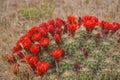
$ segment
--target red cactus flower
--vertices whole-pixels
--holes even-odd
[[[112,25],[113,25],[113,29],[117,30],[120,29],[120,24],[116,22],[113,22]]]
[[[4,57],[4,58],[8,63],[12,64],[16,63],[16,60],[14,55],[10,54],[6,54]]]
[[[31,35],[38,31],[38,26],[34,26],[30,29],[29,29],[27,33],[30,35]]]
[[[107,30],[108,30],[108,31],[113,29],[112,24],[108,23],[110,22],[105,21],[101,21],[100,23],[100,27],[101,25],[102,29]]]
[[[21,41],[25,40],[30,39],[31,34],[30,36],[27,32],[26,34],[22,35],[18,41],[17,40],[18,45]]]
[[[38,33],[33,34],[31,38],[32,41],[39,41],[41,37],[41,35],[38,31]]]
[[[119,28],[120,30],[120,24],[116,22],[113,22],[112,24],[112,28],[111,35],[113,35]]]
[[[14,53],[21,50],[22,49],[20,45],[18,44],[16,44],[12,49],[13,54]]]
[[[36,68],[37,76],[44,74],[48,69],[49,67],[49,63],[47,62],[39,62],[36,64]]]
[[[94,27],[98,25],[98,18],[97,18],[93,16],[84,16],[81,18],[83,26],[85,27],[88,34],[92,34],[91,33]]]
[[[53,37],[58,46],[61,44],[61,36],[59,34],[55,34],[54,37]]]
[[[60,34],[61,36],[62,30],[61,28],[56,28],[55,31],[56,34]]]
[[[62,56],[62,52],[64,52],[60,49],[55,49],[53,50],[52,50],[50,54],[53,58],[58,59]]]
[[[16,44],[20,45],[20,43],[26,40],[30,39],[30,35],[26,33],[27,34],[22,35],[18,41],[17,40]]]
[[[110,22],[105,21],[101,21],[100,23],[100,27],[102,27],[102,31],[101,31],[103,36],[106,37],[104,36],[108,34],[111,29],[112,31],[112,24],[108,23]]]
[[[38,44],[33,44],[30,48],[30,52],[34,54],[38,54],[38,53],[40,50],[40,45]]]
[[[47,27],[49,32],[53,37],[55,30],[55,29],[53,25],[50,25]]]
[[[38,58],[35,56],[26,55],[25,57],[21,59],[22,64],[23,63],[25,63],[29,64],[30,68],[34,68],[36,65],[38,61]]]
[[[16,43],[16,45],[20,45],[22,47],[20,48],[28,49],[31,45],[31,41],[28,34],[25,34],[21,37],[20,38]]]
[[[31,68],[34,68],[36,65],[38,61],[38,58],[36,56],[32,56],[29,61],[29,64]]]
[[[70,31],[74,31],[77,30],[78,27],[77,24],[69,24],[68,26],[70,30]]]
[[[39,42],[42,47],[47,47],[49,44],[49,39],[47,38],[42,38]]]
[[[71,24],[76,23],[76,17],[72,16],[69,15],[67,18],[67,22]]]
[[[23,53],[20,51],[16,53],[18,58],[20,58],[20,59],[24,57]]]
[[[29,49],[31,45],[31,40],[30,39],[26,39],[26,40],[21,41],[21,44],[24,49]]]
[[[44,27],[39,27],[38,31],[39,31],[42,37],[47,37],[48,36],[48,32],[46,28]]]
[[[47,29],[47,27],[49,24],[45,22],[44,22],[40,24],[39,27],[43,27]]]
[[[55,21],[55,26],[57,27],[61,27],[62,25],[62,19],[60,18],[56,18]]]
[[[49,25],[53,25],[54,26],[55,25],[55,21],[52,19],[53,20],[49,20],[48,23]]]
[[[72,36],[76,35],[75,34],[76,29],[77,31],[78,25],[76,24],[70,24],[68,25],[69,29],[69,30]]]

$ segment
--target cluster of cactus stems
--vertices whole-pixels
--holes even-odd
[[[92,51],[95,48],[93,47],[102,46],[98,43],[100,43],[101,39],[106,39],[106,37],[110,37],[118,31],[119,31],[120,27],[120,24],[116,22],[110,23],[104,20],[100,21],[97,17],[87,15],[85,16],[84,16],[77,18],[74,16],[68,16],[66,21],[60,18],[58,18],[52,19],[42,23],[38,26],[34,26],[30,29],[23,35],[20,38],[16,43],[14,47],[11,49],[10,53],[4,55],[4,59],[10,64],[12,65],[13,73],[17,75],[19,73],[20,69],[19,67],[23,64],[26,64],[29,68],[27,69],[31,69],[36,75],[37,76],[43,76],[41,75],[46,74],[49,69],[51,69],[51,67],[56,67],[56,70],[59,75],[60,73],[60,63],[66,59],[66,55],[68,55],[72,57],[76,57],[74,56],[71,56],[76,53],[77,49],[79,49],[82,56],[85,56],[81,59],[84,61],[84,59],[88,59],[88,57]],[[80,60],[75,59],[72,64],[73,64],[73,70],[78,74],[82,66],[78,63],[82,63],[82,61]],[[94,65],[89,65],[88,64],[89,68],[94,68],[92,69],[93,71],[91,72],[95,72],[98,69],[100,64],[97,63],[101,61],[101,60],[96,61],[98,62],[94,62]],[[98,32],[93,35],[92,32],[93,32],[95,28],[101,29]],[[90,42],[86,44],[85,42],[90,40],[93,37],[91,36],[94,36],[93,43]],[[28,77],[29,75],[29,73],[25,72],[24,71],[24,75]],[[120,36],[118,36],[118,40],[115,42],[120,43]],[[48,56],[52,56],[47,60],[44,58]],[[86,32],[83,30],[80,29],[83,28],[87,31]],[[117,61],[116,57],[114,56],[113,56],[116,61]],[[100,57],[98,56],[94,56],[98,58]],[[98,67],[94,67],[94,66],[98,66]],[[105,45],[104,48],[102,49],[105,49]],[[77,57],[81,56],[79,55],[80,56],[76,56]]]

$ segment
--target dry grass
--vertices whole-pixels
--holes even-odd
[[[27,30],[34,25],[40,24],[40,22],[46,21],[46,20],[57,17],[66,18],[67,15],[73,15],[77,17],[79,16],[86,15],[93,15],[97,17],[102,20],[106,20],[111,22],[115,21],[120,22],[120,0],[74,0],[51,0],[51,2],[48,0],[0,0],[0,55],[4,54],[9,52],[10,48],[14,45],[16,40]],[[45,8],[46,10],[50,4],[52,5],[49,10],[53,12],[46,12],[46,14],[41,14],[37,19],[35,16],[35,19],[29,18],[28,19],[23,16],[22,17],[20,13],[18,13],[19,8],[20,9],[24,7],[22,6],[27,6],[28,8],[28,9],[32,7],[37,7],[39,10],[41,7],[41,5],[47,5]],[[14,76],[12,77],[8,76],[9,72],[9,70],[5,68],[6,66],[1,59],[1,56],[0,59],[0,80],[3,78],[6,80],[14,80],[12,79]],[[40,3],[44,1],[47,1],[43,3]],[[119,50],[120,48],[116,49]],[[42,12],[43,11],[39,12],[42,13]],[[42,7],[44,8],[44,6]],[[49,13],[51,14],[48,14]],[[7,76],[7,79],[6,78]]]

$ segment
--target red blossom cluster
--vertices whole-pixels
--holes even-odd
[[[56,50],[52,50],[50,54],[53,58],[58,59],[59,59],[62,54],[62,49],[54,49]]]
[[[99,21],[97,20],[99,19],[93,16],[84,16],[81,18],[83,26],[86,28],[87,34],[91,34],[93,29],[94,29],[94,27],[98,25]]]
[[[48,62],[41,61],[39,58],[40,53],[43,53],[41,52],[41,48],[49,49],[48,48],[50,47],[48,47],[50,43],[49,35],[51,35],[53,39],[56,43],[58,46],[59,47],[55,49],[50,52],[50,54],[54,59],[58,61],[62,55],[63,57],[65,53],[64,48],[61,49],[59,46],[61,45],[61,41],[62,35],[69,32],[72,37],[75,35],[75,31],[81,27],[82,24],[85,28],[87,32],[87,34],[91,34],[94,28],[94,27],[99,26],[101,27],[101,30],[102,36],[107,35],[105,34],[111,33],[112,36],[119,28],[120,30],[120,24],[116,22],[113,22],[112,24],[106,21],[99,21],[98,18],[97,18],[93,16],[87,16],[89,15],[77,18],[73,16],[69,16],[68,15],[67,20],[63,20],[60,18],[52,19],[42,23],[38,26],[34,26],[30,29],[23,35],[20,38],[16,43],[14,47],[12,49],[12,54],[10,53],[5,55],[5,60],[11,64],[14,64],[15,69],[14,73],[18,73],[15,71],[19,70],[16,68],[18,67],[17,62],[18,59],[23,63],[29,64],[29,67],[35,70],[36,74],[39,75],[40,75],[46,72],[50,65]],[[98,41],[100,39],[101,35],[100,33],[97,33],[96,36],[96,41]],[[86,49],[84,52],[85,57],[89,56],[88,55],[88,51]],[[118,42],[120,42],[119,40]]]
[[[64,55],[64,50],[62,49],[57,49],[59,48],[52,50],[50,54],[55,60],[57,63],[58,64],[59,64],[60,58],[60,57]]]
[[[46,71],[49,67],[49,63],[47,62],[43,62],[39,61],[36,65],[36,69],[37,75],[40,75],[46,72]]]
[[[120,30],[120,24],[116,22],[113,22],[112,24],[106,21],[101,21],[100,24],[101,29],[102,27],[102,31],[101,31],[103,36],[108,35],[106,34],[111,33],[112,36],[119,28]]]
[[[75,32],[78,28],[78,22],[76,21],[76,17],[72,16],[68,16],[67,19],[67,23],[68,29],[71,35],[74,36],[75,34]]]

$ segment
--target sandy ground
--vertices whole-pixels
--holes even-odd
[[[0,55],[7,53],[8,53],[11,48],[15,43],[15,42],[20,36],[21,35],[27,30],[34,25],[39,24],[39,23],[49,19],[50,18],[46,18],[42,19],[43,17],[37,20],[38,21],[34,20],[22,19],[17,12],[17,9],[21,8],[22,6],[26,5],[31,7],[32,6],[39,6],[39,3],[45,0],[0,0]],[[66,18],[67,15],[73,15],[77,17],[79,16],[86,15],[93,15],[97,17],[101,20],[106,20],[110,22],[111,22],[115,21],[120,22],[120,0],[47,0],[49,1],[45,4],[47,5],[47,3],[54,5],[54,9],[52,14],[52,18],[58,17],[65,18]],[[8,72],[2,60],[1,58],[0,60],[0,80],[1,80],[2,76],[4,77],[9,75],[7,75]],[[5,80],[9,80],[10,78],[9,79],[5,79]],[[52,3],[49,2],[52,1]]]

